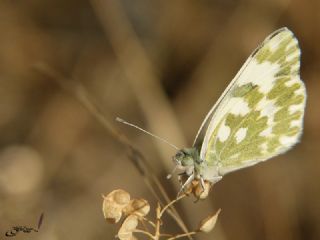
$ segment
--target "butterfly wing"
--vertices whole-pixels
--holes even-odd
[[[306,96],[305,87],[299,76],[300,60],[300,51],[297,40],[288,28],[283,28],[276,31],[266,38],[263,42],[251,55],[219,99],[216,105],[210,110],[197,135],[195,144],[202,142],[200,158],[205,160],[209,166],[216,166],[220,175],[261,162],[286,151],[298,142],[302,129]],[[204,136],[203,141],[199,138],[204,131],[205,126],[207,126]]]

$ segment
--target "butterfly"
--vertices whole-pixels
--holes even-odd
[[[288,28],[280,28],[267,37],[253,52],[225,90],[222,95],[208,113],[202,123],[191,148],[184,148],[178,151],[173,158],[177,167],[183,170],[183,174],[187,176],[182,190],[194,180],[199,180],[203,187],[206,180],[213,184],[219,181],[226,174],[262,162],[287,151],[298,142],[302,133],[304,112],[306,100],[306,88],[299,75],[301,54],[297,39]]]

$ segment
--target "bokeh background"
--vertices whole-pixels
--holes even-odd
[[[249,0],[200,0],[196,1],[100,0],[85,1],[81,0],[27,0],[0,0],[0,239],[5,239],[4,232],[16,225],[35,226],[41,212],[45,214],[43,225],[39,233],[20,234],[14,239],[113,239],[119,227],[106,224],[101,211],[102,195],[120,187],[126,190],[134,197],[144,197],[155,207],[156,201],[145,183],[144,178],[128,156],[126,148],[119,140],[115,131],[120,131],[144,156],[150,166],[149,173],[160,181],[171,198],[175,197],[178,187],[177,179],[166,180],[165,176],[173,167],[171,156],[176,152],[172,148],[114,120],[117,115],[159,135],[179,146],[190,146],[203,118],[249,55],[266,36],[280,27],[287,26],[293,31],[299,40],[302,51],[301,75],[306,84],[308,95],[304,132],[301,143],[287,153],[264,163],[228,175],[215,186],[209,198],[196,204],[192,198],[185,199],[177,207],[186,225],[191,229],[196,227],[200,219],[222,207],[218,224],[212,233],[199,235],[195,239],[237,240],[266,239],[278,240],[320,239],[320,148],[320,94],[320,1],[278,0],[265,1]],[[164,228],[165,232],[180,232],[179,228],[168,218]]]

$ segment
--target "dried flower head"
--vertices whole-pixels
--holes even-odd
[[[102,208],[104,216],[107,221],[111,223],[117,223],[121,218],[122,214],[122,210],[129,204],[130,200],[130,194],[123,190],[119,189],[113,191],[106,196],[103,196],[104,200],[103,201],[103,206]]]
[[[190,184],[185,187],[184,192],[187,196],[188,195],[192,193],[197,199],[204,199],[208,197],[212,184],[210,181],[204,180],[204,185],[202,185],[200,180],[198,179],[194,179]],[[186,175],[182,175],[178,177],[180,183],[184,183],[187,179],[188,176]]]
[[[203,187],[199,180],[198,180],[193,184],[195,184],[193,188],[193,192],[194,196],[198,199],[204,199],[208,197],[210,190],[212,186],[212,183],[208,181],[204,181],[204,185]]]
[[[217,212],[207,217],[200,222],[199,229],[200,232],[203,232],[207,233],[211,231],[214,227],[217,221],[218,216],[221,211],[221,209],[220,208]]]
[[[201,185],[200,180],[193,180],[186,188],[184,194],[180,195],[175,199],[163,206],[159,202],[155,210],[156,218],[155,222],[147,216],[150,210],[150,206],[147,200],[141,198],[139,199],[130,199],[130,194],[125,191],[120,189],[113,191],[106,196],[103,196],[103,213],[108,222],[115,223],[119,222],[123,214],[125,215],[117,235],[120,240],[138,240],[133,234],[142,234],[149,237],[149,239],[159,239],[163,236],[168,235],[172,240],[188,236],[194,235],[200,232],[210,232],[215,226],[220,210],[201,221],[198,228],[192,231],[185,231],[184,233],[176,234],[162,234],[160,229],[163,222],[162,216],[169,208],[182,199],[187,196],[186,190],[188,194],[193,194],[199,199],[203,199],[207,197],[211,186],[211,182],[205,182]],[[146,228],[146,224],[150,224],[157,231],[149,232],[149,228]],[[139,228],[139,223],[144,227],[144,229]]]

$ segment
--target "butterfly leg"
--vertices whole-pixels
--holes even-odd
[[[191,174],[182,186],[180,190],[181,191],[179,191],[177,196],[178,196],[185,190],[186,186],[187,186],[191,183],[194,178],[194,176],[195,175]]]
[[[202,190],[203,193],[205,189],[205,184],[204,180],[202,176],[200,176],[200,182]]]

